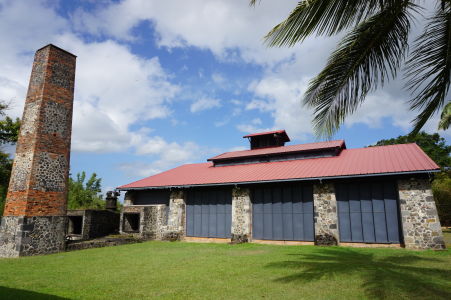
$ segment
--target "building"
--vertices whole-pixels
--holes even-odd
[[[66,218],[72,123],[76,56],[56,46],[50,44],[36,51],[33,64],[16,150],[5,206],[4,213],[0,226],[0,257],[15,257],[54,253],[65,250]]]
[[[404,246],[411,249],[445,249],[443,237],[430,185],[431,176],[440,169],[416,144],[409,144],[352,149],[347,149],[344,140],[284,146],[290,139],[284,130],[247,135],[251,150],[229,152],[210,158],[207,163],[187,164],[117,188],[126,192],[124,207],[121,216],[121,232],[138,235],[151,239],[166,239],[207,240],[241,242],[274,242],[287,244]]]

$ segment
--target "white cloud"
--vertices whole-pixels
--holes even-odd
[[[209,110],[209,109],[221,107],[221,103],[219,99],[210,98],[206,97],[204,97],[192,103],[190,107],[190,111],[193,113],[199,112],[205,110]]]
[[[222,84],[225,80],[224,76],[219,73],[216,72],[212,74],[212,80],[217,84]]]
[[[235,127],[240,131],[247,134],[251,133],[255,133],[269,131],[273,130],[273,128],[262,128],[253,124],[239,124]]]
[[[0,31],[3,41],[0,45],[0,99],[7,101],[11,100],[11,109],[8,113],[15,118],[21,116],[30,74],[34,51],[50,42],[76,54],[77,58],[72,144],[72,150],[79,151],[111,152],[124,150],[131,146],[138,133],[130,131],[130,126],[136,123],[157,118],[167,118],[171,113],[170,105],[180,88],[170,82],[169,76],[162,68],[157,58],[146,59],[134,55],[126,46],[110,40],[89,43],[81,40],[70,32],[70,27],[67,21],[55,13],[55,7],[49,6],[47,1],[2,1],[0,7]]]
[[[152,21],[158,37],[158,44],[169,48],[191,46],[210,50],[218,57],[225,59],[234,59],[241,58],[248,62],[253,62],[261,64],[272,64],[291,57],[296,50],[288,48],[275,49],[265,47],[262,43],[262,38],[270,29],[287,16],[294,6],[293,2],[288,0],[278,1],[263,1],[254,8],[249,7],[248,1],[236,0],[202,0],[180,1],[171,0],[167,1],[149,0],[127,0],[112,4],[99,6],[96,12],[92,13],[78,10],[74,17],[78,30],[88,31],[96,35],[105,34],[118,39],[127,40],[133,38],[131,34],[132,29],[144,21]]]

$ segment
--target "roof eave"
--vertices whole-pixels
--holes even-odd
[[[119,187],[115,190],[126,191],[140,190],[153,189],[163,189],[201,187],[213,186],[236,185],[268,183],[291,182],[298,181],[331,180],[335,179],[358,178],[366,177],[387,176],[406,175],[435,173],[442,171],[439,169],[433,169],[429,170],[412,171],[400,172],[390,172],[382,173],[360,174],[337,176],[314,177],[302,178],[297,178],[274,180],[251,181],[235,182],[220,183],[202,184],[180,185],[154,186],[140,187]]]

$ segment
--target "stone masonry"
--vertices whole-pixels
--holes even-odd
[[[119,212],[106,210],[85,209],[87,210],[68,210],[67,214],[68,218],[76,216],[82,218],[82,224],[81,229],[80,238],[84,240],[96,238],[105,236],[119,232],[120,216]],[[70,230],[68,230],[68,234],[71,234]]]
[[[21,126],[4,213],[5,218],[0,228],[0,257],[22,256],[57,252],[64,249],[65,226],[66,220],[67,187],[70,156],[71,133],[76,56],[53,45],[48,45],[38,50],[35,55]]]
[[[120,221],[120,234],[131,234],[139,238],[151,240],[159,240],[163,239],[167,222],[166,205],[150,205],[146,206],[124,206],[121,214]],[[132,233],[127,230],[127,221],[126,214],[139,214],[139,224],[138,231]]]
[[[337,245],[339,240],[338,222],[337,209],[337,205],[334,186],[333,184],[328,183],[326,184],[315,184],[313,188],[314,193],[313,198],[314,196],[315,230],[315,245]]]
[[[403,231],[405,247],[409,249],[445,249],[445,245],[441,228],[430,184],[428,179],[398,180],[399,196]]]
[[[231,239],[232,243],[240,243],[249,242],[251,239],[252,213],[250,190],[247,188],[241,188],[235,187],[232,192],[232,225],[231,232],[232,236]]]
[[[173,190],[170,194],[168,220],[167,225],[165,229],[163,239],[172,241],[179,240],[183,239],[185,235],[185,192],[182,190]]]

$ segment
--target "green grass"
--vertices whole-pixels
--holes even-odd
[[[183,243],[179,242],[148,242],[144,243],[63,253],[53,255],[0,260],[0,299],[149,299],[153,298],[174,299],[368,299],[451,299],[451,251],[410,251],[402,249],[361,249],[342,247],[282,246],[247,244],[240,245]],[[447,238],[451,237],[451,232],[446,232]]]

